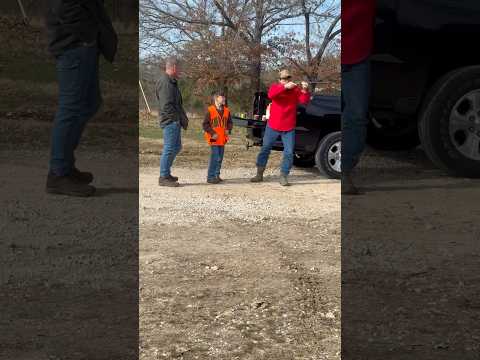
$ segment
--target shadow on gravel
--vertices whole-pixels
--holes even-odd
[[[113,194],[138,194],[138,188],[97,188],[94,196],[101,197]]]
[[[312,176],[304,175],[296,175],[294,176],[289,176],[289,181],[292,186],[303,185],[311,185],[320,184],[316,181],[307,181],[310,180],[329,180],[329,179],[316,175]],[[234,179],[224,178],[224,183],[217,184],[217,186],[227,185],[232,184],[250,184],[253,186],[258,185],[250,182],[250,177],[246,177],[244,178],[232,178]],[[181,186],[207,186],[214,185],[206,183],[206,180],[201,182],[181,182],[181,178],[180,181]],[[269,176],[264,178],[263,184],[273,184],[277,183],[278,185],[279,177],[277,176]]]
[[[368,192],[375,192],[398,191],[418,191],[427,190],[442,189],[446,190],[451,189],[463,189],[478,188],[480,183],[480,182],[476,182],[467,180],[468,182],[457,183],[447,184],[443,184],[439,185],[435,184],[427,185],[429,184],[421,185],[416,185],[416,184],[408,186],[387,186],[365,187],[361,187],[361,190]],[[464,179],[460,181],[465,181]]]

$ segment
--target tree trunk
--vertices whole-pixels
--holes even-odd
[[[252,93],[257,92],[261,90],[261,81],[262,59],[262,39],[263,35],[264,11],[263,7],[264,5],[263,0],[258,0],[255,5],[255,25],[252,44],[252,58],[250,67],[251,75],[251,83]]]
[[[225,97],[226,104],[228,107],[228,89],[229,91],[227,80],[225,79],[223,80],[222,89],[223,93]]]
[[[261,90],[261,55],[257,56],[259,57],[254,57],[252,60],[250,67],[250,73],[251,85],[252,93],[257,92]]]

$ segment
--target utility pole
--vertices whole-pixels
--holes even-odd
[[[144,92],[143,87],[140,80],[139,81],[139,86],[141,90],[146,106],[147,106],[148,114],[151,114],[151,112],[146,96]]]
[[[17,0],[17,2],[20,8],[23,18],[24,23],[27,24],[29,23],[29,20],[26,14],[25,9],[21,0]]]

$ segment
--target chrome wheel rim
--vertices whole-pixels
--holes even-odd
[[[479,161],[480,159],[480,90],[475,90],[466,94],[460,98],[452,109],[449,120],[449,132],[450,138],[457,151],[458,151],[464,156],[469,159]]]
[[[341,171],[341,141],[338,141],[334,143],[328,148],[327,156],[327,160],[329,165],[333,171],[340,173]]]

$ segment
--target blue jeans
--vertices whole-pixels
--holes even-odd
[[[173,122],[163,127],[163,149],[162,154],[160,160],[160,177],[166,177],[171,175],[171,168],[176,157],[181,150],[182,146],[181,141],[181,126],[179,122]]]
[[[211,148],[211,152],[208,169],[208,173],[207,178],[209,179],[218,178],[220,175],[221,168],[224,155],[224,146],[210,146]]]
[[[341,75],[342,87],[342,161],[341,163],[343,172],[349,172],[356,166],[365,147],[368,121],[368,114],[370,91],[370,61],[368,59],[360,63],[351,65],[342,65],[342,77]]]
[[[75,165],[74,153],[79,143],[87,121],[93,117],[98,110],[102,102],[99,83],[99,54],[97,46],[81,46],[67,51],[58,57],[56,66],[59,88],[59,103],[52,130],[50,165],[50,173],[59,176],[68,175]]]
[[[260,152],[258,155],[256,163],[257,167],[266,167],[271,150],[274,144],[280,136],[283,146],[283,158],[281,166],[281,171],[282,175],[288,175],[292,167],[293,163],[294,154],[295,136],[295,130],[285,131],[278,131],[274,130],[267,125],[264,134],[262,147]]]

